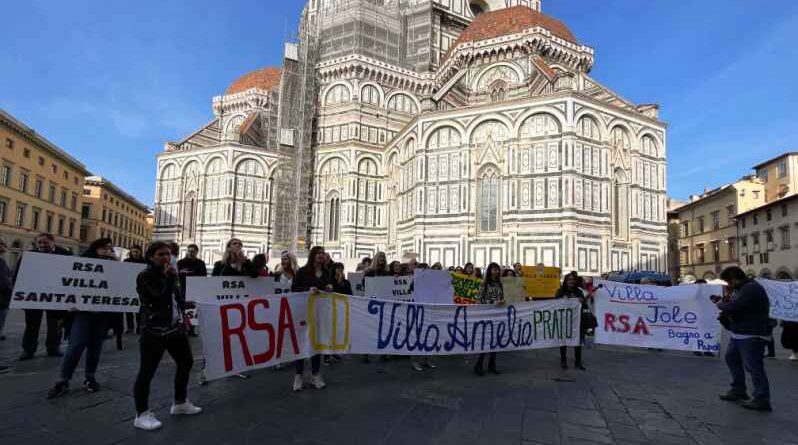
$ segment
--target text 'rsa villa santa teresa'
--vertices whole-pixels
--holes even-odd
[[[349,260],[383,251],[391,258],[415,253],[422,261],[444,265],[501,263],[545,264],[592,275],[615,270],[667,270],[666,180],[666,128],[657,105],[631,103],[590,77],[595,50],[581,43],[565,24],[541,12],[541,0],[310,0],[302,13],[298,37],[284,46],[282,67],[268,67],[240,76],[221,96],[213,97],[213,119],[180,142],[168,143],[158,158],[155,206],[155,239],[198,244],[206,262],[218,259],[231,236],[241,239],[248,254],[286,250],[301,252],[313,245],[323,245],[335,260]]]

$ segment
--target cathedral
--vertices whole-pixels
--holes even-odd
[[[666,129],[656,104],[634,104],[590,77],[595,51],[579,41],[564,23],[541,12],[541,0],[310,0],[303,10],[298,37],[284,46],[282,65],[244,74],[213,100],[214,119],[181,141],[168,143],[158,158],[155,238],[199,245],[205,261],[219,260],[227,238],[240,237],[248,254],[294,250],[300,257],[311,245],[323,245],[334,259],[350,262],[382,250],[392,259],[415,254],[421,261],[449,266],[472,262],[481,267],[491,262],[551,265],[591,276],[618,270],[666,271],[667,250],[666,203]]]

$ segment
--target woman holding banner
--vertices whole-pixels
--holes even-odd
[[[90,393],[99,391],[100,387],[95,378],[95,374],[101,355],[103,342],[107,333],[110,316],[116,316],[116,314],[97,312],[80,311],[75,313],[71,326],[67,350],[62,360],[60,378],[48,393],[48,398],[56,398],[62,396],[68,391],[69,383],[84,351],[87,350],[84,382],[83,387]],[[108,238],[101,238],[91,243],[82,257],[98,259],[115,260],[112,240]]]
[[[183,296],[179,290],[177,270],[171,264],[172,251],[166,242],[154,242],[148,248],[145,256],[148,261],[148,267],[137,276],[137,290],[141,303],[140,318],[141,326],[140,349],[140,366],[134,388],[134,396],[137,415],[134,421],[134,427],[146,430],[154,430],[160,428],[162,424],[149,409],[148,403],[151,381],[165,352],[169,353],[177,366],[174,382],[174,402],[170,410],[171,415],[198,415],[203,409],[192,404],[187,397],[187,389],[190,373],[193,363],[193,356],[182,316],[185,303]]]
[[[486,271],[485,278],[481,286],[479,297],[479,304],[496,305],[500,306],[504,304],[504,298],[503,287],[501,283],[501,268],[496,262],[490,263]],[[488,371],[494,374],[500,374],[496,366],[496,353],[492,352],[488,354]],[[478,375],[483,377],[485,373],[483,367],[484,359],[486,354],[482,352],[479,356],[473,371]]]
[[[579,288],[580,278],[575,270],[566,275],[564,279],[561,287],[556,293],[555,298],[578,298],[581,303],[581,307],[582,311],[589,308],[584,292]],[[575,368],[585,371],[582,360],[582,350],[581,345],[585,338],[587,329],[583,324],[580,328],[580,346],[574,347],[575,353]],[[560,346],[561,365],[562,369],[568,369],[567,358],[567,346]]]
[[[327,261],[323,246],[314,246],[310,251],[306,265],[299,269],[291,287],[292,292],[304,292],[333,291],[333,281],[325,269]],[[326,385],[320,373],[321,358],[318,354],[311,357],[311,377],[310,382],[313,387],[317,389],[324,389]],[[303,390],[304,384],[303,380],[304,368],[304,360],[297,360],[295,363],[296,372],[294,378],[292,387],[295,392]]]

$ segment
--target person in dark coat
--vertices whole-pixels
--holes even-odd
[[[180,284],[180,288],[183,293],[183,297],[191,301],[190,296],[186,296],[187,288],[187,277],[207,277],[207,269],[204,261],[198,257],[199,249],[196,244],[192,244],[187,247],[186,256],[177,262],[177,267]],[[194,325],[190,325],[188,335],[192,337],[197,337]]]
[[[304,292],[333,291],[333,281],[325,269],[327,261],[323,246],[314,246],[310,251],[308,257],[307,262],[297,273],[295,278],[292,283],[292,292]],[[320,373],[321,359],[320,355],[314,355],[311,359],[311,385],[317,389],[324,389],[326,385]],[[303,378],[304,368],[304,360],[297,360],[295,363],[295,374],[292,387],[294,391],[301,391],[304,386]]]
[[[123,262],[142,264],[146,264],[147,262],[143,255],[142,247],[138,245],[133,245],[130,249],[127,257]],[[125,333],[130,333],[134,332],[139,335],[139,324],[137,318],[137,314],[130,312],[125,314],[126,326]]]
[[[254,263],[247,258],[242,249],[243,245],[241,240],[233,237],[226,245],[226,249],[222,259],[214,264],[212,272],[212,276],[248,276],[254,278],[259,277],[259,272],[263,266]]]
[[[789,360],[794,361],[798,360],[798,322],[784,321],[782,323],[782,328],[781,343],[783,348],[792,351]]]
[[[160,428],[162,424],[149,409],[149,397],[151,381],[163,357],[164,352],[168,352],[177,366],[174,382],[174,402],[170,410],[171,415],[196,415],[203,410],[191,403],[187,397],[187,390],[193,359],[191,348],[182,319],[185,301],[179,287],[177,270],[171,263],[172,250],[167,243],[155,242],[148,247],[146,255],[148,267],[137,276],[137,290],[141,303],[140,315],[141,325],[140,350],[140,365],[134,387],[134,394],[136,413],[134,427],[145,430],[154,430]]]
[[[6,262],[2,257],[7,251],[6,241],[0,238],[0,341],[6,340],[3,334],[5,322],[9,309],[13,288],[10,271]]]
[[[38,347],[38,339],[42,318],[46,313],[47,332],[45,344],[48,356],[55,357],[62,357],[63,355],[60,350],[62,324],[67,324],[68,315],[66,311],[54,310],[25,309],[25,329],[23,334],[22,345],[23,352],[18,359],[22,361],[32,359]],[[36,248],[34,252],[70,256],[73,254],[68,250],[56,245],[54,236],[49,233],[40,233],[34,240]],[[20,270],[21,260],[16,264],[14,283]]]
[[[758,282],[747,277],[744,271],[738,267],[734,266],[722,270],[721,279],[727,283],[733,294],[729,297],[714,296],[711,298],[721,312],[719,317],[730,332],[730,340],[725,359],[733,380],[729,391],[719,396],[722,400],[735,402],[746,401],[741,405],[748,409],[760,411],[771,411],[769,382],[765,370],[763,358],[766,347],[771,338],[773,326],[770,319],[770,303],[765,290]],[[746,370],[750,375],[754,387],[753,399],[749,401],[746,386]]]
[[[109,315],[122,315],[120,314],[109,314],[102,312],[80,311],[73,314],[73,321],[71,325],[68,348],[63,358],[60,373],[60,378],[48,392],[48,398],[56,398],[65,394],[68,390],[71,379],[84,351],[86,351],[86,362],[85,366],[83,388],[91,394],[101,389],[95,377],[108,327]],[[107,260],[115,260],[112,240],[108,238],[101,238],[91,243],[82,257]]]
[[[581,310],[589,309],[589,307],[584,292],[579,286],[580,278],[575,271],[565,275],[561,288],[556,293],[555,298],[577,298],[581,303]],[[574,367],[580,370],[586,370],[582,361],[582,349],[581,345],[584,341],[587,331],[586,327],[580,326],[580,346],[574,347],[575,355],[575,360]],[[567,346],[560,346],[561,365],[562,369],[568,369],[567,356]]]

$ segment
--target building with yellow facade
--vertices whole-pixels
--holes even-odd
[[[103,177],[97,176],[86,176],[83,190],[82,221],[80,231],[80,241],[82,246],[86,246],[93,241],[99,238],[108,237],[112,239],[115,246],[127,249],[135,245],[143,247],[148,243],[151,237],[151,225],[146,221],[151,209],[140,202]]]
[[[700,278],[709,280],[717,278],[723,268],[738,264],[738,250],[736,216],[765,203],[765,184],[755,176],[751,175],[698,196],[692,196],[688,203],[672,211],[671,222],[678,224],[679,230],[678,246],[679,258],[679,279],[690,282]]]
[[[769,203],[781,199],[798,192],[798,152],[788,152],[764,162],[754,167],[757,177],[761,179],[765,185],[766,195],[766,201]]]
[[[0,233],[5,239],[9,247],[8,263],[13,267],[22,251],[30,248],[36,235],[41,232],[48,232],[54,235],[59,246],[77,252],[79,245],[81,198],[85,176],[89,173],[84,165],[38,133],[3,110],[0,110],[0,153],[2,158],[0,168]]]

